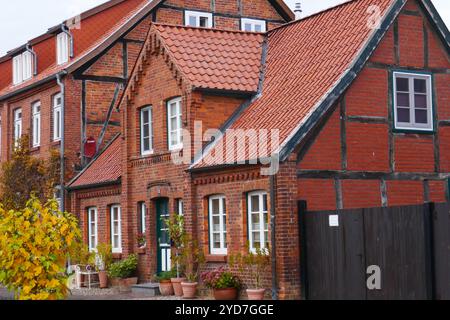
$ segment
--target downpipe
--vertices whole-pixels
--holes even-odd
[[[65,85],[62,79],[68,72],[64,71],[57,74],[56,77],[57,83],[60,87],[61,101],[62,99],[61,106],[61,131],[60,152],[60,211],[65,212],[65,195],[66,191],[65,184]]]
[[[276,267],[277,269],[276,248],[276,220],[275,222],[276,214],[276,208],[275,210],[276,200],[275,201],[276,193],[275,189],[276,181],[276,175],[272,174],[270,177],[270,216],[271,238],[271,257],[272,279],[272,300],[278,300],[278,281],[277,272]]]

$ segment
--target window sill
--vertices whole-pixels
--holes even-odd
[[[137,253],[140,254],[146,254],[147,249],[144,245],[144,247],[141,247],[137,249]]]
[[[40,146],[34,146],[36,147],[31,147],[30,150],[31,153],[34,153],[40,151]]]
[[[206,256],[206,262],[209,263],[226,263],[228,260],[228,256],[226,255],[211,255],[211,254]]]
[[[396,128],[391,131],[394,133],[414,134],[431,135],[437,134],[435,130],[425,130],[409,129],[396,129]]]
[[[59,141],[52,141],[51,144],[53,146],[60,146],[61,144],[61,140],[57,140]]]
[[[122,253],[112,253],[112,256],[114,260],[120,260],[122,257]]]

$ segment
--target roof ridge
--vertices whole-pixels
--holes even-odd
[[[340,7],[348,4],[355,1],[360,1],[358,0],[345,0],[344,2],[331,6],[317,12],[311,14],[300,19],[294,20],[290,22],[284,24],[280,26],[274,28],[268,31],[267,34],[271,33],[280,29],[299,23],[323,13],[336,9]]]

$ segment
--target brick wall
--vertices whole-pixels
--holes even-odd
[[[450,152],[448,146],[450,142],[450,127],[445,124],[450,118],[450,92],[449,87],[450,75],[438,70],[450,68],[449,60],[435,33],[414,1],[409,1],[407,6],[397,20],[398,36],[392,26],[362,71],[336,106],[330,118],[316,136],[312,145],[306,152],[300,153],[298,170],[333,170],[350,173],[355,172],[364,172],[434,174],[450,172]],[[390,82],[391,70],[413,68],[433,73],[434,99],[438,127],[435,134],[397,133],[392,131],[392,107]],[[315,179],[303,178],[298,180],[299,199],[307,200],[309,211],[332,210],[337,208],[337,198],[341,197],[343,208],[382,207],[382,180],[349,178],[339,181],[334,178],[322,178],[318,175]],[[446,202],[445,180],[433,179],[429,181],[424,178],[419,181],[398,180],[386,181],[387,205],[396,205],[419,204],[427,201]],[[398,50],[396,53],[395,42],[398,38]],[[344,118],[340,115],[344,109]]]

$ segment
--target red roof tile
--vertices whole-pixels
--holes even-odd
[[[374,5],[379,7],[383,18],[395,0],[357,0],[348,2],[320,13],[278,28],[268,33],[268,42],[267,63],[262,92],[237,118],[227,129],[279,130],[280,145],[283,146],[306,120],[350,68],[368,42],[370,37],[374,31],[367,26],[369,16],[367,12],[369,6]],[[258,153],[256,148],[250,148],[250,144],[246,142],[235,146],[235,152],[231,152],[230,148],[225,148],[223,160],[211,165],[229,164],[269,156],[280,151],[279,147],[269,148],[268,152]],[[212,143],[204,155],[215,155],[220,149]],[[196,162],[193,167],[198,168],[206,167],[212,164]],[[226,141],[230,132],[226,131],[223,138],[217,142]]]
[[[62,65],[57,65],[56,60],[47,68],[31,79],[15,86],[11,83],[0,91],[0,99],[4,96],[37,83],[55,75],[55,74],[71,67],[78,63],[92,51],[98,47],[114,34],[117,30],[123,26],[150,4],[148,0],[128,0],[119,3],[81,21],[81,28],[71,30],[74,38],[74,49],[75,57],[71,59],[69,63]],[[11,60],[6,60],[1,64],[11,64]]]
[[[104,150],[97,158],[93,159],[91,163],[77,176],[72,181],[69,185],[69,188],[79,188],[83,186],[89,186],[118,181],[122,175],[121,156],[121,147],[122,139],[118,135]]]
[[[256,92],[258,87],[262,52],[263,34],[202,28],[197,28],[155,24],[154,28],[173,61],[180,70],[186,80],[195,88],[252,92]]]

